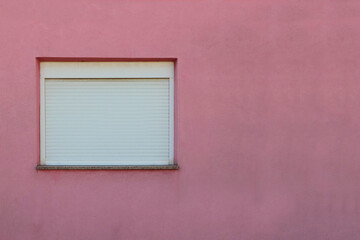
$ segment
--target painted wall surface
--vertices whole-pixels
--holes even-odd
[[[109,0],[32,0],[1,0],[0,6],[0,239],[29,240],[68,239],[86,240],[99,239],[154,239],[158,240],[179,239],[252,239],[291,239],[296,240],[325,239],[360,240],[360,0],[273,0],[125,0],[121,1]],[[177,171],[36,171],[35,167],[39,161],[39,98],[38,57],[73,58],[176,58],[176,158],[181,168]]]

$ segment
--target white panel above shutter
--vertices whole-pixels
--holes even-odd
[[[169,79],[46,79],[44,88],[45,96],[45,156],[47,165],[159,165],[170,164],[170,147],[172,143],[171,136],[170,86]]]

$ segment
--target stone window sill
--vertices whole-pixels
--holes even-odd
[[[178,164],[175,164],[171,165],[122,165],[124,166],[118,165],[67,165],[37,165],[36,170],[178,170],[179,168]]]

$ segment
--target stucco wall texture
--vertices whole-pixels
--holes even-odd
[[[360,0],[273,0],[124,0],[120,1],[110,0],[32,0],[1,0],[0,6],[0,240],[96,239],[152,239],[156,240],[181,239],[302,240],[317,239],[360,240]],[[181,170],[169,171],[70,171],[35,171],[39,158],[39,61],[50,57],[68,60],[99,58],[136,59],[176,59],[176,158]]]

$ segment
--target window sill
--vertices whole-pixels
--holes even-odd
[[[130,165],[126,166],[116,165],[90,165],[92,166],[86,165],[37,165],[36,170],[178,170],[179,168],[180,167],[176,164],[172,164],[174,165]]]

